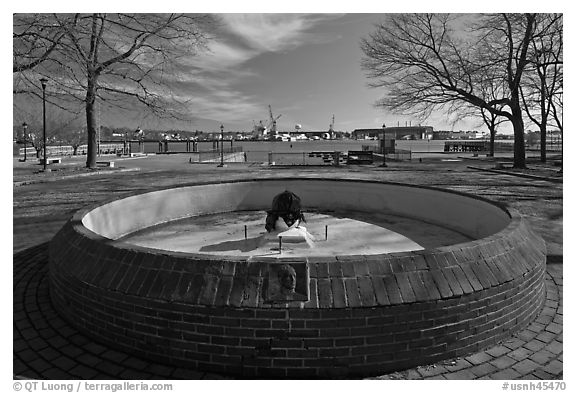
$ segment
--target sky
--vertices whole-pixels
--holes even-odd
[[[385,14],[366,13],[338,14],[292,14],[280,13],[258,14],[236,14],[217,14],[223,24],[209,44],[209,50],[189,60],[192,71],[185,82],[189,90],[183,93],[191,100],[190,111],[196,118],[192,124],[183,127],[215,132],[222,123],[226,130],[251,130],[255,122],[269,123],[269,104],[274,116],[278,116],[277,127],[280,132],[294,130],[297,123],[305,130],[328,130],[334,116],[334,130],[351,131],[357,128],[381,128],[383,123],[389,126],[427,124],[437,130],[477,128],[478,120],[455,124],[454,128],[441,113],[423,122],[416,118],[398,115],[373,105],[383,92],[367,86],[368,80],[360,64],[363,55],[359,41],[375,29],[374,24],[384,20]],[[148,120],[136,120],[144,128],[164,128],[178,125],[164,121]],[[103,124],[122,120],[102,117]],[[135,120],[123,117],[129,127]]]
[[[393,113],[381,107],[375,107],[375,102],[384,96],[384,91],[368,87],[368,79],[360,64],[363,54],[360,48],[360,41],[376,29],[374,25],[385,20],[387,14],[372,12],[333,13],[328,7],[324,13],[295,13],[277,12],[272,8],[272,13],[215,13],[222,23],[209,43],[208,50],[188,59],[189,72],[185,73],[178,93],[183,100],[189,100],[189,114],[194,120],[189,123],[181,123],[171,120],[159,120],[149,117],[138,111],[128,114],[102,110],[100,117],[102,125],[109,126],[150,129],[175,129],[210,132],[219,131],[220,123],[229,131],[251,131],[254,122],[268,124],[270,104],[280,132],[292,131],[298,123],[305,130],[328,130],[334,116],[334,130],[351,131],[358,128],[375,128],[419,124],[431,126],[436,130],[470,130],[487,131],[478,119],[471,119],[454,124],[450,122],[445,113],[437,112],[425,120]],[[254,12],[247,2],[231,9],[235,12]],[[422,7],[407,6],[402,12],[423,11]],[[141,9],[131,4],[132,11],[138,8],[139,12],[154,12],[145,7]],[[451,5],[446,11],[462,10]],[[67,12],[77,11],[77,7],[71,7]],[[257,10],[270,10],[261,5]],[[499,132],[507,132],[504,126]]]

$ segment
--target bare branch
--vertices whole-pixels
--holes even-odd
[[[469,116],[468,106],[474,106],[497,117],[504,117],[512,122],[515,133],[515,167],[525,167],[525,154],[523,140],[524,129],[520,99],[520,87],[529,59],[530,41],[535,33],[536,14],[463,15],[454,17],[446,14],[393,14],[388,16],[386,21],[377,25],[374,32],[360,43],[364,55],[361,64],[370,80],[369,86],[383,89],[385,95],[375,104],[399,113],[410,113],[426,119],[434,111],[444,111],[452,115],[458,112],[458,107],[464,108],[461,116]],[[460,24],[470,23],[470,19],[476,19],[473,30],[464,35]]]
[[[191,115],[182,110],[182,102],[175,97],[167,80],[180,72],[179,59],[196,55],[206,44],[209,38],[208,31],[215,26],[215,19],[210,15],[166,14],[65,14],[43,15],[43,19],[49,21],[61,35],[56,48],[50,53],[52,62],[44,61],[37,65],[34,73],[20,73],[14,80],[14,91],[37,91],[37,81],[40,75],[50,75],[50,99],[57,101],[83,100],[86,110],[86,131],[88,135],[88,153],[87,166],[95,166],[95,136],[97,127],[95,106],[97,101],[127,109],[138,107],[160,117],[184,118]]]

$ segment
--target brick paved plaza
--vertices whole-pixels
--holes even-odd
[[[544,307],[536,319],[520,332],[496,345],[474,354],[376,377],[382,379],[563,379],[563,325],[562,212],[563,186],[552,167],[542,167],[525,177],[489,170],[494,162],[470,159],[451,161],[436,159],[389,164],[386,169],[377,166],[274,168],[253,164],[231,164],[224,168],[217,168],[215,164],[189,164],[185,155],[152,156],[136,159],[117,159],[114,169],[91,172],[81,169],[82,161],[66,160],[53,173],[35,173],[40,167],[32,163],[14,162],[13,216],[14,312],[14,351],[13,375],[18,378],[57,379],[216,379],[224,376],[154,363],[130,355],[93,341],[65,322],[58,314],[50,301],[48,273],[48,242],[76,210],[130,193],[151,191],[157,188],[203,181],[292,177],[302,174],[308,177],[377,180],[431,186],[481,196],[513,208],[527,218],[531,226],[547,243],[546,296]]]

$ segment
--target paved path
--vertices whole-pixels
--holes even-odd
[[[14,187],[14,319],[14,333],[13,374],[19,378],[63,379],[216,379],[222,376],[158,364],[134,357],[94,342],[61,319],[50,302],[47,272],[47,243],[70,216],[81,207],[133,192],[142,192],[153,188],[215,179],[238,179],[303,175],[327,178],[351,178],[384,180],[426,185],[466,192],[490,198],[519,210],[545,239],[549,250],[546,281],[547,299],[540,315],[525,329],[504,342],[476,354],[377,377],[381,379],[559,379],[563,378],[562,295],[562,185],[479,171],[466,170],[465,163],[412,164],[400,165],[393,163],[387,168],[325,168],[271,169],[245,165],[231,165],[223,170],[211,166],[180,163],[175,167],[173,161],[132,160],[123,167],[132,170],[107,176],[69,178],[42,183],[32,182]]]
[[[215,374],[203,373],[164,365],[137,358],[94,342],[71,326],[60,317],[50,302],[47,267],[47,242],[14,255],[14,373],[16,377],[40,379],[208,379],[225,378]],[[383,379],[561,379],[563,374],[562,299],[562,265],[548,265],[546,280],[547,298],[541,314],[524,330],[498,345],[467,357],[455,359],[377,377]]]
[[[546,286],[547,291],[545,304],[539,316],[524,330],[498,345],[463,358],[454,359],[381,376],[376,379],[465,379],[493,379],[504,380],[527,379],[536,380],[563,379],[563,347],[562,324],[563,320],[562,297],[562,265],[553,265],[547,265]]]

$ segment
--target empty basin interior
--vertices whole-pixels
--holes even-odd
[[[264,211],[270,209],[272,199],[279,193],[286,190],[292,191],[301,198],[304,209],[339,212],[354,212],[366,214],[387,214],[414,219],[449,229],[471,239],[483,238],[502,230],[510,221],[510,216],[506,211],[486,201],[457,193],[400,184],[345,180],[299,179],[273,179],[196,185],[162,190],[133,196],[114,201],[91,210],[83,217],[82,223],[88,229],[108,239],[119,239],[131,233],[160,224],[192,217],[239,211]]]

